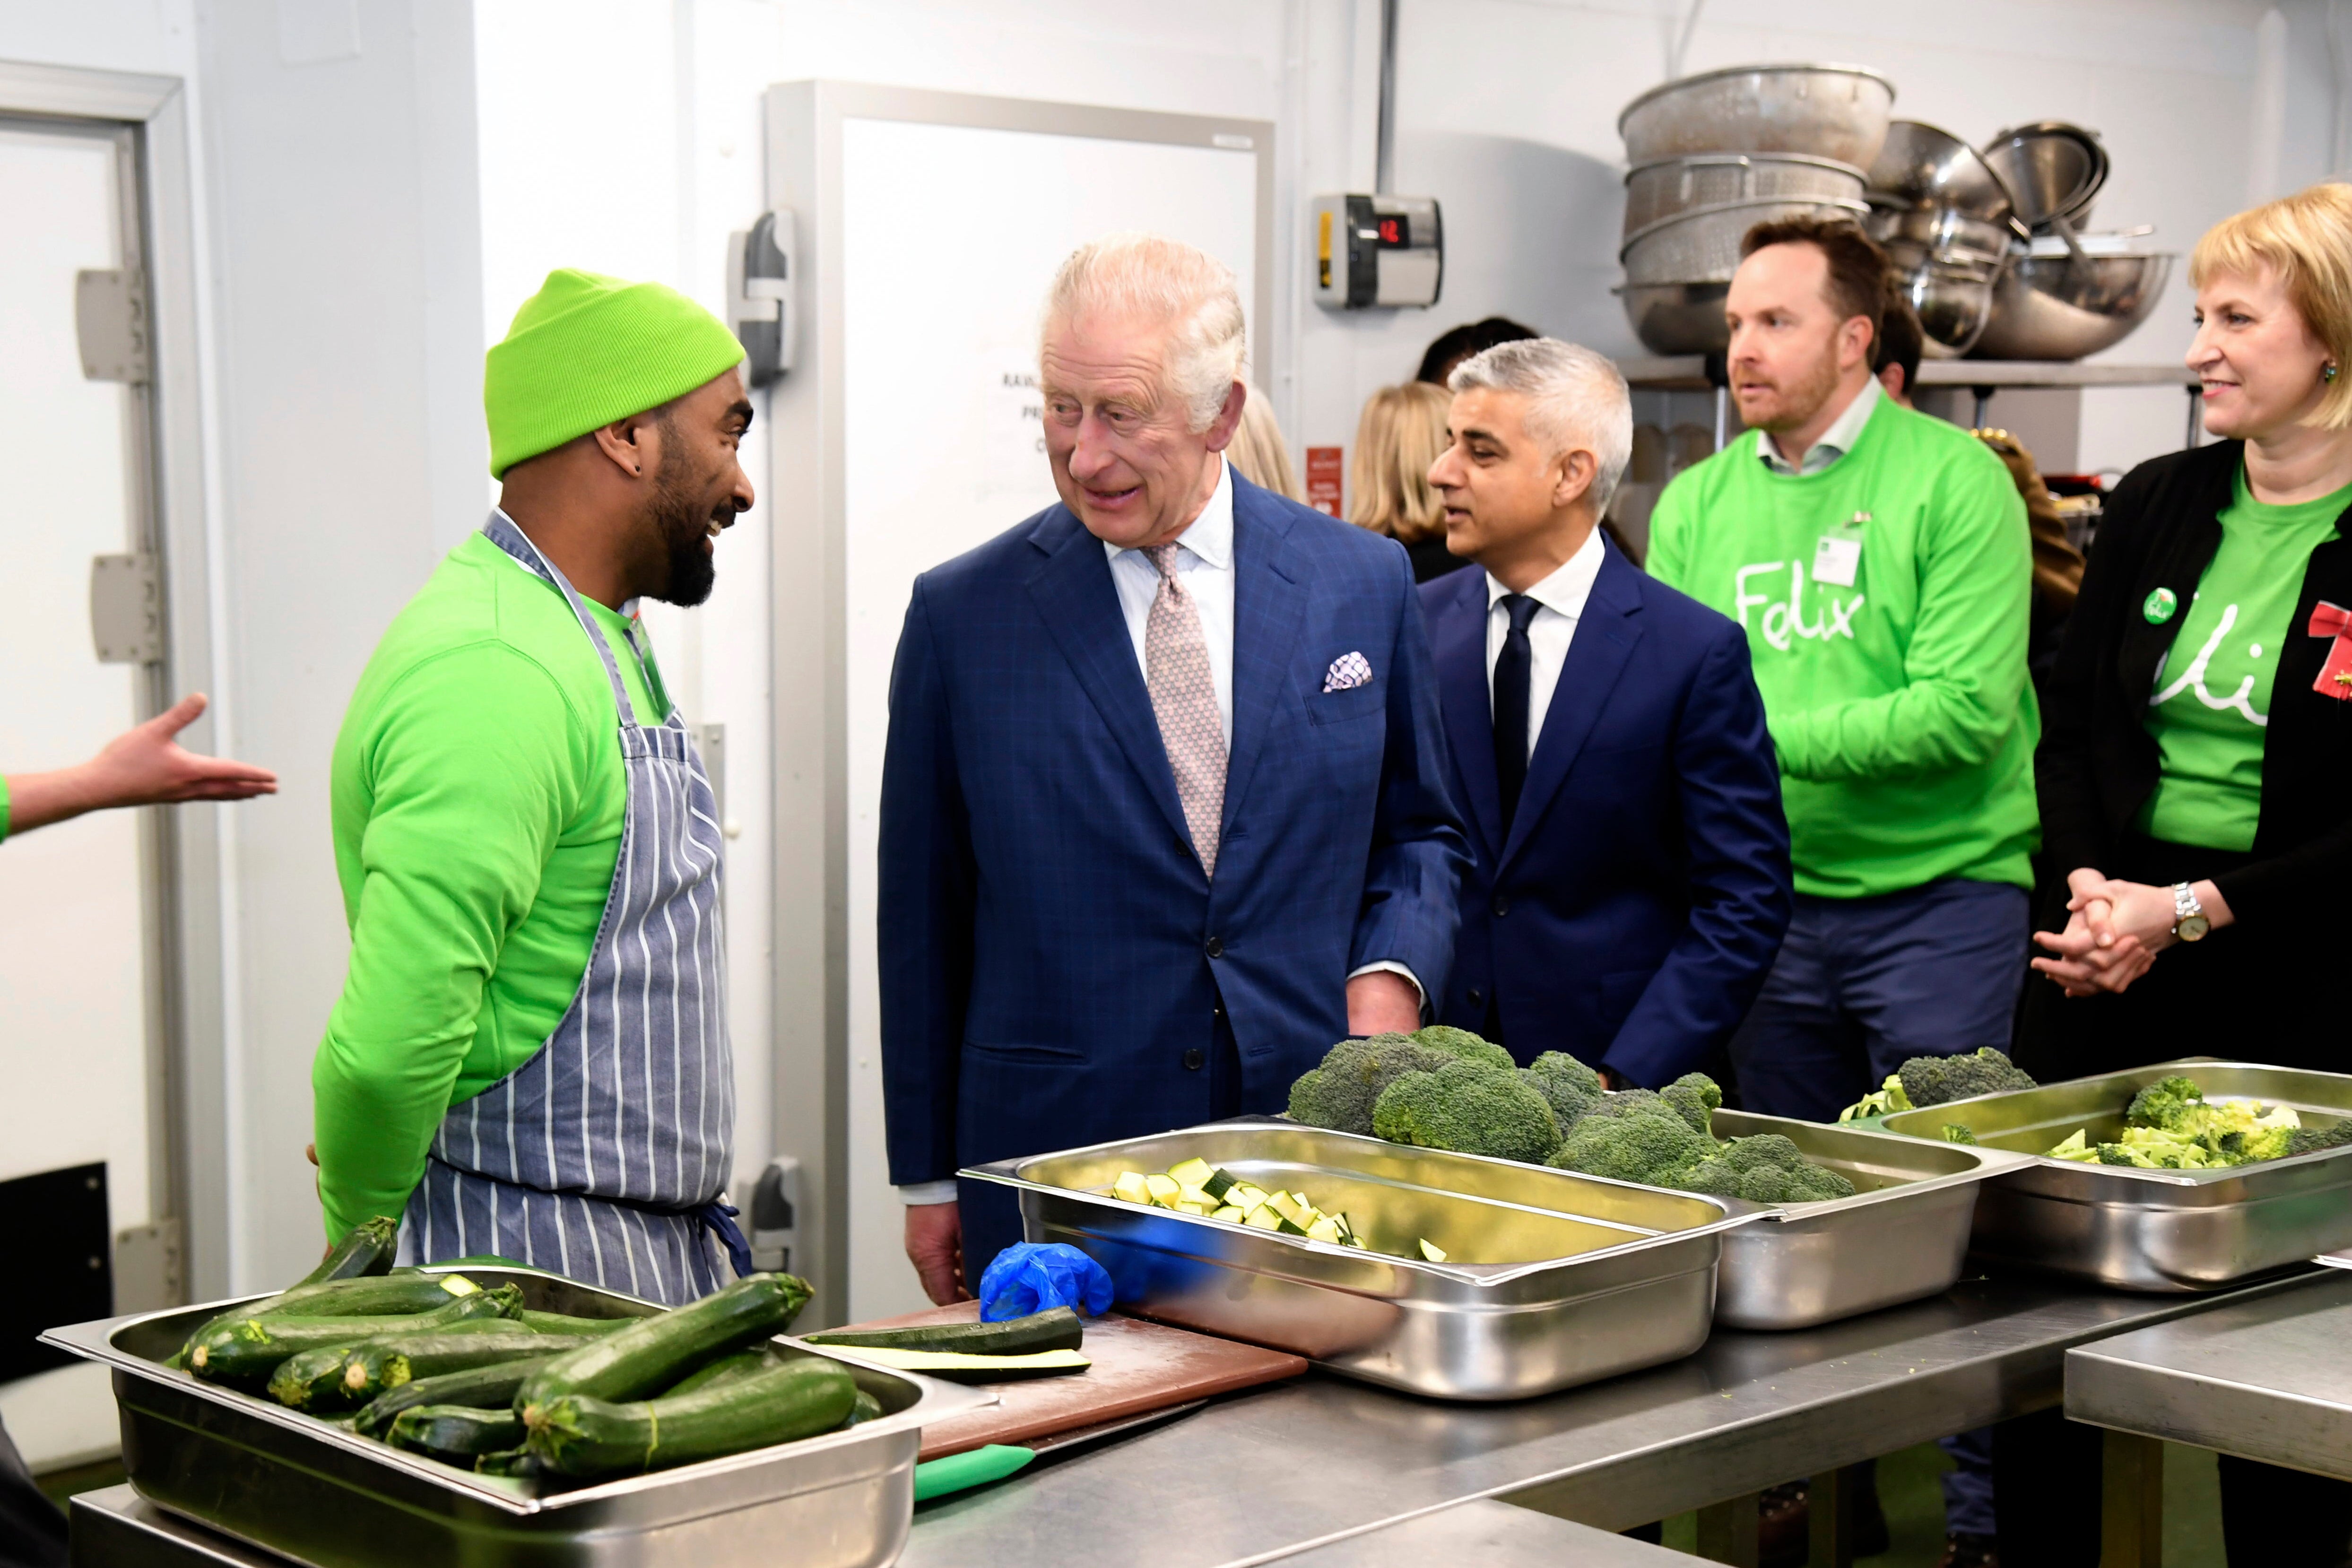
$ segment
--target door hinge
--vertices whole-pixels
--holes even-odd
[[[150,380],[151,362],[146,312],[145,278],[137,269],[80,270],[76,277],[76,311],[79,345],[86,379],[142,385]]]
[[[159,663],[163,657],[163,604],[158,556],[151,552],[97,556],[92,559],[90,584],[91,632],[100,663],[142,664]]]

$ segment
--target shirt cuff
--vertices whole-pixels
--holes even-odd
[[[895,1190],[902,1203],[908,1206],[923,1206],[956,1202],[959,1196],[958,1183],[954,1178],[898,1186]]]
[[[1425,988],[1409,967],[1399,962],[1385,960],[1366,965],[1350,972],[1347,978],[1351,980],[1360,976],[1379,972],[1389,972],[1402,976],[1413,986],[1419,997],[1422,1008],[1426,1011],[1428,1003]]]

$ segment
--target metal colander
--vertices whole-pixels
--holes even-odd
[[[1796,155],[1713,153],[1659,160],[1633,167],[1626,176],[1626,204],[1623,233],[1628,238],[1654,223],[1696,209],[1759,200],[1812,201],[1855,201],[1864,198],[1867,177],[1863,170],[1827,159]]]
[[[1799,216],[1860,221],[1869,210],[1861,200],[1748,200],[1696,208],[1657,221],[1630,235],[1620,253],[1629,286],[1728,281],[1739,264],[1741,237],[1756,224]]]

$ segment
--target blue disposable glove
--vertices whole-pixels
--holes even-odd
[[[1021,1243],[1003,1249],[983,1273],[979,1292],[982,1321],[998,1322],[1027,1316],[1060,1306],[1069,1306],[1084,1315],[1098,1316],[1109,1308],[1115,1292],[1109,1276],[1095,1260],[1071,1245]]]

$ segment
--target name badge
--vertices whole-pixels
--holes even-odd
[[[1862,549],[1862,540],[1856,534],[1842,531],[1822,536],[1818,542],[1811,573],[1812,580],[1819,584],[1850,588],[1855,583]]]

